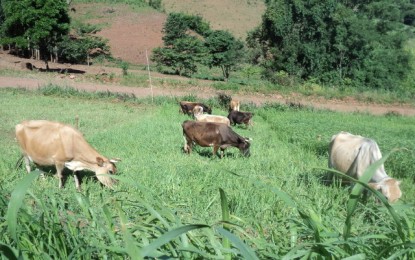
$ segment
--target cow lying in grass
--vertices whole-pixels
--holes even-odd
[[[370,165],[382,158],[380,150],[377,144],[374,140],[355,135],[345,132],[340,132],[340,133],[332,137],[329,148],[329,166],[354,178],[359,179]],[[376,171],[368,184],[373,188],[381,191],[390,202],[394,202],[400,198],[402,194],[399,186],[401,182],[387,175],[383,163]]]
[[[201,122],[207,122],[222,123],[228,125],[226,126],[230,126],[230,122],[228,118],[223,116],[217,115],[211,115],[203,114],[203,108],[200,106],[195,106],[195,107],[193,110],[193,114],[195,118],[196,121]]]

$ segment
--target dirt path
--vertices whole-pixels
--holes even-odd
[[[156,87],[151,88],[137,87],[129,87],[113,84],[102,84],[82,82],[77,82],[69,78],[61,78],[57,77],[53,79],[26,78],[6,76],[0,76],[0,88],[11,87],[30,89],[33,90],[50,83],[64,87],[66,86],[81,90],[94,92],[101,91],[107,91],[117,93],[121,93],[132,94],[139,98],[155,96],[163,96],[178,97],[188,95],[193,95],[202,98],[207,98],[216,97],[219,91],[211,89],[204,89],[202,90],[198,88],[182,90],[180,89],[172,89]],[[249,95],[233,95],[238,98],[243,102],[251,102],[257,105],[261,105],[274,102],[285,104],[291,102],[296,105],[310,106],[319,109],[325,109],[344,112],[361,112],[379,115],[390,113],[394,113],[407,116],[415,116],[415,108],[407,105],[389,105],[369,104],[359,103],[355,101],[323,100],[311,100],[295,98],[285,98],[278,94],[272,94],[268,95],[260,94],[251,94]]]
[[[48,84],[52,84],[64,87],[66,86],[81,90],[94,92],[101,91],[108,91],[118,93],[132,94],[139,98],[155,96],[162,96],[179,97],[188,95],[192,95],[202,98],[208,98],[217,97],[218,93],[223,92],[207,87],[194,87],[183,89],[154,86],[152,89],[148,87],[128,87],[113,83],[103,84],[86,81],[84,75],[76,75],[74,76],[56,73],[54,76],[37,73],[23,74],[27,70],[25,64],[30,63],[38,68],[44,66],[43,62],[19,58],[0,52],[0,69],[5,68],[22,72],[22,76],[0,76],[0,88],[13,87],[29,89],[33,90]],[[310,106],[319,109],[325,109],[343,112],[360,112],[378,115],[389,113],[393,113],[408,116],[415,116],[415,107],[409,105],[391,104],[392,105],[362,103],[351,99],[347,100],[339,100],[313,99],[297,96],[285,97],[277,93],[267,95],[258,93],[246,94],[238,94],[226,92],[226,94],[232,94],[232,97],[239,99],[245,103],[253,103],[257,105],[262,105],[266,103],[279,103],[283,104],[290,103],[295,105]],[[50,64],[51,69],[66,68],[85,72],[85,74],[98,75],[103,72],[108,73],[113,73],[120,75],[122,71],[118,68],[113,68],[98,66],[70,65],[60,64]],[[164,75],[160,74],[155,77],[167,77]]]

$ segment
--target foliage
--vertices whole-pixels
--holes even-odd
[[[59,42],[57,46],[59,53],[58,52],[61,61],[66,62],[78,64],[87,62],[88,57],[95,57],[101,55],[108,55],[109,51],[109,47],[106,40],[102,39],[101,37],[91,36],[87,35],[82,37],[76,38],[72,38],[69,36],[64,36],[61,42]],[[91,50],[95,50],[94,49],[98,51],[91,53]]]
[[[206,35],[210,31],[210,27],[207,22],[203,21],[202,17],[180,13],[170,13],[168,16],[163,28],[163,32],[164,34],[162,38],[165,46],[175,45],[174,44],[177,39],[185,38],[189,36],[193,33],[201,36]]]
[[[369,1],[365,2],[324,0],[319,1],[266,0],[267,8],[261,26],[251,33],[247,40],[251,47],[262,49],[262,55],[256,57],[266,70],[265,75],[270,76],[276,71],[283,71],[302,79],[317,79],[321,82],[338,85],[350,79],[358,86],[365,86],[378,89],[396,89],[411,71],[409,64],[409,54],[403,50],[403,45],[409,36],[407,28],[403,25],[404,15],[401,9],[404,6],[415,6],[404,1]]]
[[[162,11],[162,0],[148,0],[148,2],[149,6],[150,6],[155,9],[158,10]]]
[[[226,80],[229,78],[230,72],[237,65],[242,61],[244,52],[244,44],[240,41],[235,39],[233,35],[230,32],[221,30],[215,30],[208,34],[208,35],[205,39],[206,45],[210,54],[207,63],[211,67],[217,66],[222,69],[224,79]]]
[[[164,47],[160,47],[153,50],[152,60],[156,62],[158,67],[163,65],[174,69],[175,73],[181,75],[191,75],[197,71],[197,64],[203,61],[206,53],[206,49],[203,42],[198,35],[201,34],[205,34],[209,29],[209,25],[203,21],[201,17],[197,16],[188,15],[180,13],[171,13],[168,17],[163,29],[164,34],[163,39],[164,43]]]
[[[120,61],[120,68],[121,66],[123,76],[127,76],[128,75],[128,71],[129,65],[127,62],[122,61],[121,63]]]
[[[181,75],[191,75],[197,71],[197,64],[203,61],[205,54],[205,48],[203,44],[197,37],[191,36],[186,36],[181,38],[176,39],[173,44],[169,47],[160,47],[153,50],[152,60],[156,62],[158,66],[162,65],[170,67],[174,69],[176,74]]]
[[[31,259],[60,258],[145,258],[210,259],[292,259],[296,258],[341,259],[348,257],[373,259],[396,258],[412,259],[415,254],[413,229],[415,225],[413,175],[415,168],[413,161],[414,138],[410,138],[415,126],[413,117],[382,116],[354,113],[338,113],[277,104],[270,104],[260,107],[244,105],[246,109],[255,113],[253,129],[234,127],[234,131],[252,138],[251,157],[247,159],[239,155],[238,149],[229,148],[224,159],[210,158],[211,148],[197,147],[192,155],[182,153],[183,140],[180,123],[189,118],[185,115],[177,113],[177,101],[173,98],[140,99],[107,92],[91,93],[51,86],[34,92],[17,89],[1,89],[0,101],[4,106],[1,114],[0,137],[0,205],[0,254]],[[15,169],[15,162],[20,155],[13,136],[14,124],[28,118],[43,118],[73,124],[75,115],[79,115],[79,128],[87,140],[103,154],[122,158],[115,177],[120,181],[113,191],[103,188],[86,172],[82,172],[83,192],[77,192],[69,174],[65,188],[57,188],[57,181],[50,173],[43,179],[37,178],[38,171],[27,175],[24,168]],[[373,197],[365,201],[360,198],[358,185],[350,192],[350,186],[330,185],[325,182],[328,143],[332,134],[345,130],[375,139],[384,153],[385,167],[389,174],[402,180],[403,199],[395,205],[377,203]],[[216,99],[206,101],[212,104],[216,114],[226,114],[218,107]],[[408,147],[408,152],[396,152],[388,157],[388,152],[397,147]],[[376,198],[383,199],[382,195],[375,193]]]
[[[163,28],[164,37],[163,35],[164,47],[160,47],[153,50],[152,60],[156,62],[160,72],[161,66],[166,66],[174,69],[176,73],[180,75],[184,74],[189,76],[196,73],[200,64],[205,64],[211,67],[220,67],[225,81],[229,78],[230,73],[243,58],[243,43],[233,37],[231,33],[220,30],[212,31],[208,23],[203,20],[200,16],[196,16],[179,13],[170,13]]]
[[[3,8],[5,20],[1,29],[4,38],[2,38],[1,43],[6,44],[12,44],[19,48],[39,49],[42,56],[46,64],[50,53],[53,53],[53,49],[60,40],[64,36],[68,33],[70,20],[67,11],[67,4],[65,0],[46,0],[42,1],[26,0],[3,0],[1,3]]]

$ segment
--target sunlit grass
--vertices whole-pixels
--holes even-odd
[[[362,254],[369,258],[380,258],[401,254],[411,257],[414,253],[410,245],[397,246],[404,242],[397,230],[396,222],[403,226],[405,242],[414,240],[412,229],[415,223],[413,208],[415,193],[413,183],[415,139],[411,137],[415,127],[414,117],[392,116],[374,116],[356,113],[350,114],[292,108],[283,105],[273,104],[258,108],[251,106],[247,107],[255,113],[253,128],[235,127],[235,132],[253,139],[250,158],[242,157],[237,149],[229,148],[224,159],[211,156],[212,149],[197,147],[191,155],[184,155],[181,123],[190,118],[178,112],[178,106],[174,98],[138,99],[107,93],[86,93],[49,86],[36,92],[9,89],[0,91],[0,100],[3,108],[0,113],[0,153],[0,220],[5,221],[6,211],[14,197],[11,192],[25,189],[21,183],[27,174],[23,168],[13,169],[20,153],[13,134],[14,125],[25,119],[50,119],[74,125],[76,114],[80,119],[80,129],[89,143],[105,156],[122,158],[118,165],[119,183],[114,191],[104,188],[91,176],[83,176],[82,193],[76,192],[73,177],[69,176],[64,189],[58,190],[58,180],[48,173],[45,179],[35,178],[27,190],[21,207],[17,210],[16,225],[0,225],[2,234],[0,251],[3,255],[10,251],[17,256],[19,252],[32,259],[40,259],[47,255],[53,258],[100,258],[104,256],[118,258],[138,256],[192,258],[258,257],[259,259],[301,256],[322,257],[333,256],[340,258]],[[358,202],[352,216],[346,206],[350,198],[350,187],[326,184],[327,148],[331,136],[342,130],[376,139],[384,155],[396,147],[408,148],[389,156],[385,163],[386,170],[392,176],[402,181],[403,199],[393,207],[399,219],[394,220],[387,208],[376,202],[372,196],[366,203]],[[345,241],[343,234],[348,213],[351,216],[350,232]],[[215,114],[227,113],[214,105]],[[207,100],[213,105],[218,103],[214,100]]]

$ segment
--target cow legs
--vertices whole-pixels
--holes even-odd
[[[187,152],[185,153],[190,154],[192,149],[192,141],[190,141],[184,136],[183,135],[184,139],[184,146],[183,148],[184,152]]]
[[[25,166],[26,169],[29,174],[31,172],[30,161],[29,157],[28,156],[24,156]]]
[[[218,152],[219,146],[218,145],[214,145],[213,148],[213,157],[217,155],[217,150]],[[220,155],[220,158],[222,158],[222,155]]]
[[[74,171],[73,173],[74,175],[74,179],[76,187],[77,190],[80,191],[81,191],[80,186],[80,179],[77,171]]]
[[[63,174],[64,164],[56,164],[55,167],[56,165],[56,170],[57,176],[59,180],[59,188],[63,188],[64,182],[63,178]]]

